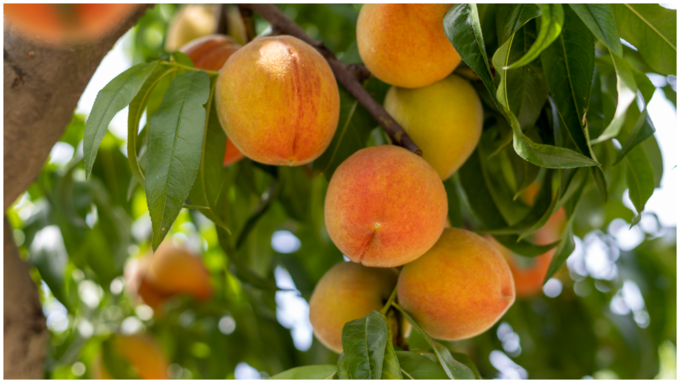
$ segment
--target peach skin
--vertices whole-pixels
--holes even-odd
[[[331,177],[325,200],[325,222],[329,235],[337,247],[353,261],[374,267],[396,267],[412,261],[424,254],[438,239],[446,223],[448,208],[447,196],[442,182],[437,174],[427,162],[415,154],[403,148],[390,145],[381,145],[359,150],[342,163]]]
[[[342,353],[342,329],[347,322],[364,317],[374,310],[380,311],[388,299],[397,281],[397,270],[390,268],[369,268],[356,263],[348,262],[342,262],[334,266],[324,275],[316,286],[309,302],[310,320],[315,336],[328,348],[338,353]]]
[[[215,97],[218,116],[227,135],[237,148],[247,157],[264,164],[297,166],[311,162],[323,153],[330,143],[338,124],[340,103],[337,83],[328,63],[314,48],[293,36],[277,36],[257,38],[233,54],[221,70],[217,81]]]
[[[168,379],[167,370],[169,364],[160,347],[154,339],[145,335],[114,335],[113,344],[115,349],[119,354],[123,358],[131,365],[140,379]],[[106,369],[102,359],[102,354],[95,357],[92,369],[92,378],[97,379],[113,379],[111,375]]]
[[[377,78],[391,85],[407,88],[423,87],[440,80],[451,74],[462,60],[444,33],[443,18],[453,4],[365,4],[361,9],[357,23],[357,41],[359,53],[365,65]]]
[[[450,341],[471,338],[485,331],[498,321],[515,300],[515,291],[511,272],[503,256],[485,238],[466,230],[447,227],[439,240],[426,254],[402,268],[397,285],[397,295],[399,303],[413,316],[427,334],[435,338]]]
[[[212,294],[212,289],[208,272],[199,256],[190,253],[186,250],[176,246],[167,240],[159,246],[155,253],[150,256],[148,267],[144,275],[144,279],[156,290],[160,293],[169,295],[184,294],[189,294],[200,300],[207,300]]]
[[[452,75],[442,80],[421,88],[411,89],[392,87],[388,92],[384,101],[385,110],[401,125],[414,142],[423,152],[423,157],[437,172],[443,181],[460,168],[473,152],[481,137],[483,122],[483,111],[481,102],[474,88],[464,79],[456,75]]]

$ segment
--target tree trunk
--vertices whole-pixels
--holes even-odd
[[[118,39],[135,24],[151,5],[141,5],[108,35],[91,44],[65,47],[54,47],[29,40],[14,32],[5,23],[4,34],[4,211],[34,182],[43,167],[51,149],[63,134],[71,118],[81,95],[99,64]],[[22,261],[13,240],[12,228],[5,218],[4,223],[4,378],[42,378],[48,333],[39,300],[37,288],[29,274],[29,265]]]

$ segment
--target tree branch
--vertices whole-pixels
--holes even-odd
[[[403,129],[364,88],[359,80],[366,79],[367,70],[358,68],[364,66],[348,65],[337,59],[333,53],[321,43],[309,37],[303,29],[290,19],[273,4],[240,4],[239,9],[245,9],[254,11],[271,24],[273,29],[277,30],[300,39],[314,47],[325,57],[334,73],[337,80],[376,120],[388,135],[394,144],[401,146],[421,156],[422,152]]]
[[[246,33],[246,43],[252,41],[256,36],[255,22],[253,15],[253,11],[247,7],[243,5],[238,5],[239,12],[240,12],[245,29]]]

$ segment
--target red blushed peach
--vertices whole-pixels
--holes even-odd
[[[255,39],[232,55],[223,67],[217,81],[215,97],[218,116],[228,137],[241,152],[249,158],[265,164],[297,166],[311,162],[322,154],[330,143],[338,125],[340,103],[337,84],[331,68],[321,54],[304,42],[292,36],[276,36]]]
[[[337,168],[329,184],[325,201],[325,221],[329,235],[337,247],[352,261],[375,267],[396,267],[412,261],[424,254],[439,238],[446,222],[448,210],[447,196],[443,184],[435,170],[424,159],[409,151],[398,146],[385,145],[366,148],[356,152]]]
[[[515,300],[515,291],[512,274],[503,256],[484,238],[467,230],[452,228],[446,228],[437,242],[426,254],[402,268],[397,285],[397,295],[399,303],[413,316],[427,334],[435,338],[452,341],[473,337],[485,331],[498,321]]]

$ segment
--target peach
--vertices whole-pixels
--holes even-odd
[[[503,255],[507,261],[513,276],[517,297],[526,298],[534,296],[542,291],[543,283],[554,253],[556,249],[553,249],[539,256],[532,259],[520,256],[515,254],[489,236],[492,242]],[[542,245],[546,245],[554,242],[560,239],[565,221],[565,216],[564,209],[562,208],[555,212],[543,227],[534,233],[532,237],[537,244]],[[531,262],[528,266],[526,261]]]
[[[206,70],[219,71],[230,56],[241,47],[235,40],[228,36],[216,34],[203,37],[193,40],[182,47],[179,51],[188,55],[193,62],[195,67]],[[239,161],[245,156],[235,147],[231,141],[227,138],[226,142],[225,155],[223,162],[224,167]]]
[[[136,8],[137,4],[4,4],[3,11],[7,25],[28,37],[54,44],[87,42],[95,40],[107,34]]]
[[[426,333],[435,338],[452,341],[473,337],[485,331],[498,321],[515,300],[515,291],[511,272],[505,260],[492,244],[479,235],[463,229],[447,228],[434,246],[424,255],[413,262],[404,266],[398,279],[397,292],[398,301],[414,318],[421,326]]]
[[[359,53],[365,65],[377,78],[391,85],[408,88],[416,88],[426,86],[444,78],[454,71],[462,59],[444,33],[443,18],[453,4],[365,4],[361,9],[357,23],[357,41]]]
[[[337,247],[353,261],[374,267],[396,267],[412,261],[424,254],[439,238],[446,223],[448,208],[447,196],[442,182],[433,168],[417,155],[403,148],[389,145],[381,145],[359,150],[342,163],[334,173],[329,184],[325,201],[325,221],[329,235]]]
[[[114,335],[113,343],[115,351],[124,359],[128,362],[135,371],[138,377],[142,379],[169,379],[167,374],[168,362],[160,347],[154,339],[145,335]],[[113,379],[111,375],[106,369],[104,364],[102,355],[100,354],[95,357],[92,367],[92,378],[97,379]]]
[[[337,83],[328,63],[316,50],[304,42],[292,36],[259,37],[233,54],[223,67],[217,81],[215,97],[218,116],[227,135],[237,148],[247,157],[264,164],[297,166],[311,162],[323,153],[330,143],[338,124],[340,103]]]
[[[180,10],[177,12],[168,26],[165,41],[165,49],[169,52],[173,52],[192,40],[212,34],[217,29],[216,5],[203,5],[191,4],[182,6]]]
[[[201,258],[191,253],[186,250],[166,241],[159,246],[155,253],[150,256],[148,267],[144,276],[148,283],[158,291],[169,295],[184,294],[188,294],[200,300],[207,300],[212,294],[212,289],[209,278],[209,273],[202,262]]]
[[[364,317],[374,310],[380,311],[388,299],[397,281],[397,273],[395,269],[387,268],[369,268],[356,263],[348,262],[342,262],[332,267],[321,279],[316,286],[309,302],[310,320],[315,336],[328,348],[338,353],[342,353],[342,329],[347,322]]]
[[[393,87],[387,93],[384,103],[385,110],[399,123],[423,152],[423,157],[437,172],[443,181],[460,168],[473,152],[481,137],[483,122],[483,111],[481,102],[473,87],[464,79],[454,74],[444,79],[422,88],[412,89]]]

